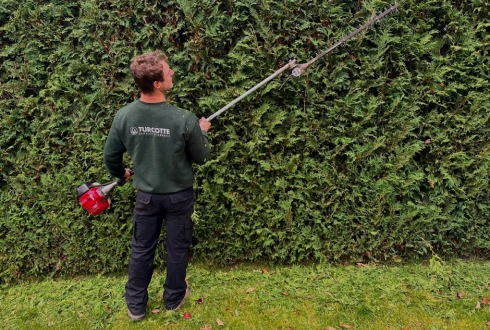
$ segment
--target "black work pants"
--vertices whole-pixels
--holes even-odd
[[[129,311],[134,315],[141,315],[145,313],[146,306],[148,299],[148,287],[152,277],[155,252],[163,221],[165,221],[166,231],[166,264],[167,271],[163,298],[167,310],[175,308],[183,298],[187,287],[185,279],[188,260],[188,255],[192,240],[193,224],[191,218],[194,202],[193,187],[180,192],[167,194],[146,193],[138,190],[133,216],[133,227],[132,248],[125,297]]]

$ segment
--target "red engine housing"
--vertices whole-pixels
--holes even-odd
[[[93,187],[84,193],[79,197],[79,201],[82,207],[86,209],[91,215],[96,215],[106,210],[110,205],[110,201],[106,197],[99,187]]]

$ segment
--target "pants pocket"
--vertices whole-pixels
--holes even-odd
[[[188,253],[192,243],[193,227],[194,224],[190,218],[186,219],[182,218],[178,219],[173,218],[171,222],[167,222],[166,243],[167,259],[167,263],[179,263],[187,261]]]
[[[184,218],[190,217],[193,211],[194,198],[193,191],[192,187],[181,192],[174,193],[169,195],[170,202],[170,206],[168,210],[168,216],[173,217],[186,217]]]
[[[194,223],[193,222],[191,219],[187,219],[189,220],[186,220],[185,229],[185,241],[188,249],[190,248],[192,244],[193,232]]]
[[[158,214],[158,210],[156,207],[152,202],[152,198],[151,194],[145,192],[139,191],[138,192],[136,198],[136,200],[134,210],[134,214],[138,216],[154,216],[157,212]]]

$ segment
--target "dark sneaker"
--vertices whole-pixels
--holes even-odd
[[[166,311],[178,311],[184,304],[189,298],[191,294],[191,290],[188,288],[186,288],[186,291],[184,296],[182,300],[175,308]]]
[[[128,309],[128,317],[132,320],[130,321],[137,322],[142,321],[144,319],[145,315],[146,314],[138,315],[133,315]]]

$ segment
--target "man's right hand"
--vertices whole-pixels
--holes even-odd
[[[125,168],[125,173],[123,177],[125,178],[125,181],[129,181],[132,174],[133,176],[134,172],[135,171],[133,171],[129,168]]]
[[[207,121],[205,117],[202,117],[199,121],[199,125],[201,129],[202,130],[206,132],[208,131],[211,126],[211,122]]]

